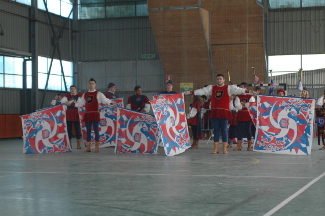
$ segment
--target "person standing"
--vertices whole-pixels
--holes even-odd
[[[84,152],[91,152],[90,148],[91,146],[91,131],[92,127],[93,127],[95,134],[95,142],[96,140],[95,149],[95,153],[99,152],[99,124],[100,120],[99,105],[101,103],[107,104],[115,107],[117,106],[112,103],[112,101],[107,98],[106,98],[104,94],[96,90],[96,82],[92,77],[89,81],[89,91],[83,94],[79,99],[75,105],[75,107],[81,107],[85,105],[85,112],[84,119],[83,119],[86,125],[87,137],[87,147]]]
[[[108,90],[106,94],[105,93],[106,98],[111,99],[115,99],[120,97],[117,95],[116,94],[116,87],[114,83],[109,83],[108,86]]]
[[[129,109],[140,112],[148,113],[150,110],[150,103],[148,97],[144,95],[142,95],[142,91],[141,86],[138,85],[134,87],[135,94],[129,97],[127,103],[126,108]]]
[[[284,89],[280,89],[278,90],[277,91],[277,95],[280,96],[285,96],[285,90]]]
[[[164,91],[159,94],[177,94],[177,92],[175,91],[173,91],[173,84],[172,80],[168,80],[166,83],[165,87],[165,91]]]
[[[199,96],[193,96],[193,101],[190,105],[189,110],[189,114],[187,114],[187,118],[188,124],[189,125],[191,126],[193,139],[193,143],[190,148],[191,149],[198,148],[198,145],[199,139],[202,139],[202,123],[201,112],[203,100],[203,98]]]
[[[310,98],[309,94],[309,90],[305,87],[303,87],[303,92],[302,90],[301,97],[304,98]]]
[[[76,135],[77,143],[77,149],[81,149],[81,131],[79,118],[78,109],[79,108],[75,107],[75,103],[77,102],[79,97],[82,97],[82,94],[80,93],[77,94],[77,90],[76,86],[72,85],[70,87],[70,93],[65,94],[63,98],[61,99],[61,103],[67,105],[66,115],[68,134],[70,146],[72,149],[72,126],[74,125]]]
[[[242,107],[242,108],[238,110],[237,118],[238,126],[238,136],[237,145],[235,149],[233,149],[234,151],[241,150],[242,146],[242,140],[245,136],[248,140],[248,145],[247,150],[250,151],[252,150],[252,143],[251,136],[252,138],[251,128],[252,120],[249,114],[249,111],[247,107],[248,107],[250,102],[255,102],[255,98],[254,96],[249,94],[244,94],[246,95],[240,94],[242,95],[237,95],[241,103]],[[241,83],[241,88],[247,91],[248,85],[245,81]]]
[[[239,98],[232,94],[230,104],[230,109],[232,114],[232,118],[233,119],[229,120],[229,131],[228,136],[229,134],[229,143],[227,147],[228,148],[232,148],[232,144],[235,138],[236,140],[238,136],[238,126],[237,119],[238,109],[239,111],[242,107]],[[237,141],[236,142],[237,144]]]
[[[324,104],[325,100],[324,98],[325,96],[325,91],[323,91],[322,96],[319,98],[318,99],[316,103],[318,105],[322,107],[323,108],[325,108],[325,102]],[[318,149],[320,150],[325,150],[325,144],[320,148]]]
[[[201,89],[195,90],[194,92],[190,91],[185,92],[185,94],[189,94],[200,95],[211,95],[211,106],[210,117],[212,120],[214,131],[214,149],[211,153],[219,153],[218,146],[219,148],[219,131],[221,130],[222,135],[222,139],[223,153],[228,153],[227,149],[228,139],[228,135],[227,130],[228,120],[233,119],[230,110],[230,96],[233,94],[237,95],[239,94],[248,93],[249,91],[238,87],[234,85],[225,85],[225,79],[223,74],[217,74],[216,79],[216,85],[210,85]],[[256,92],[250,91],[254,94]]]
[[[61,104],[62,95],[60,94],[58,94],[54,97],[56,98],[51,101],[51,105],[56,106]]]

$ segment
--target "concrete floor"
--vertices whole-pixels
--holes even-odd
[[[113,148],[100,149],[99,153],[84,153],[74,148],[73,153],[22,155],[22,139],[0,139],[0,215],[4,216],[19,215],[58,215],[62,216],[105,215],[200,215],[208,216],[213,215],[273,215],[270,211],[274,210],[274,215],[324,215],[325,209],[324,201],[325,197],[325,151],[320,151],[315,138],[311,156],[293,156],[266,154],[242,150],[237,152],[230,150],[228,154],[210,154],[212,147],[212,140],[208,146],[204,140],[200,141],[200,148],[172,157],[165,156],[163,149],[159,147],[159,154],[153,155],[129,154],[113,154]]]

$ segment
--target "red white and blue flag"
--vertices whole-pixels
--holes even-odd
[[[257,102],[249,102],[249,108],[248,106],[249,113],[253,123],[255,126],[256,128],[257,118]]]
[[[182,92],[178,94],[168,95],[160,95],[157,100],[152,100],[151,103],[157,122],[162,138],[164,149],[167,156],[172,156],[183,152],[190,147],[190,140],[187,125],[185,109],[184,96]]]
[[[258,84],[260,80],[258,76],[255,74],[254,75],[254,84]]]
[[[296,155],[310,155],[312,143],[315,103],[315,99],[310,99],[286,97],[267,96],[257,95],[257,118],[256,134],[254,146],[254,151],[259,151],[269,153],[287,154]]]
[[[100,147],[115,146],[116,142],[117,114],[117,110],[112,107],[105,104],[100,104],[99,109],[100,115],[99,130],[100,140],[99,138],[100,143]],[[82,107],[79,110],[79,115],[81,127],[81,130],[85,147],[87,146],[87,134],[85,122],[84,123],[83,118],[85,113],[85,109],[86,108]],[[117,107],[123,107],[123,98],[119,98],[115,99],[109,99],[116,103]],[[92,148],[95,144],[95,134],[92,128],[91,139]]]
[[[115,153],[143,153],[152,154],[157,153],[159,137],[157,124],[153,115],[122,108],[118,108],[117,138],[117,143],[115,149]]]
[[[271,94],[275,89],[274,83],[272,78],[270,83],[269,87],[270,86],[269,90],[269,94]]]
[[[67,128],[66,123],[66,106],[62,105],[58,105],[53,107],[40,110],[30,114],[21,116],[23,133],[23,153],[29,154],[38,153],[50,153],[67,152],[71,152],[70,146],[68,140]]]

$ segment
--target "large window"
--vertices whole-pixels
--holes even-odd
[[[59,15],[63,17],[68,17],[71,10],[72,10],[73,4],[68,0],[46,0],[48,9],[50,13],[53,13]],[[37,0],[38,8],[42,10],[46,10],[46,8],[43,0]],[[31,0],[11,0],[13,1],[24,4],[29,5],[31,5]],[[72,18],[72,14],[71,16],[68,18]]]
[[[0,56],[0,87],[7,88],[22,88],[22,67],[23,59],[21,58],[17,58]]]
[[[79,0],[79,19],[91,19],[106,18],[129,17],[148,16],[148,12],[147,1],[141,0],[119,0],[121,1],[115,0]]]
[[[271,9],[286,8],[291,8],[308,7],[312,7],[325,6],[325,0],[269,0],[269,5]]]
[[[273,56],[269,56],[268,58],[269,70],[272,70],[273,76],[275,76],[290,73],[296,73],[298,72],[300,68],[307,71],[312,70],[321,69],[325,68],[325,54],[312,54],[308,55],[295,55]]]
[[[7,88],[22,88],[23,76],[23,59],[19,58],[0,56],[0,87]],[[52,90],[65,91],[64,79],[61,71],[60,60],[54,59],[53,61],[47,89]],[[50,65],[51,59],[43,57],[39,57],[38,60],[39,64],[38,65],[39,72],[38,87],[40,89],[45,89],[46,82],[47,78],[47,74]],[[67,88],[73,84],[73,63],[66,61],[62,61],[64,72],[65,79]],[[26,74],[27,72],[27,88],[32,88],[32,83],[31,62],[27,61]]]

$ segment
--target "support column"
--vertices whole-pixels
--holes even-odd
[[[74,5],[73,10],[73,16],[72,33],[71,44],[72,42],[72,52],[73,70],[73,83],[77,88],[77,90],[79,85],[78,78],[78,67],[79,63],[78,52],[78,30],[79,32],[78,23],[78,1],[74,1],[73,4]]]
[[[38,13],[37,0],[31,0],[30,17],[30,51],[32,55],[32,63],[31,61],[32,67],[32,80],[31,99],[31,110],[28,112],[32,112],[40,108],[39,105],[38,84]]]

